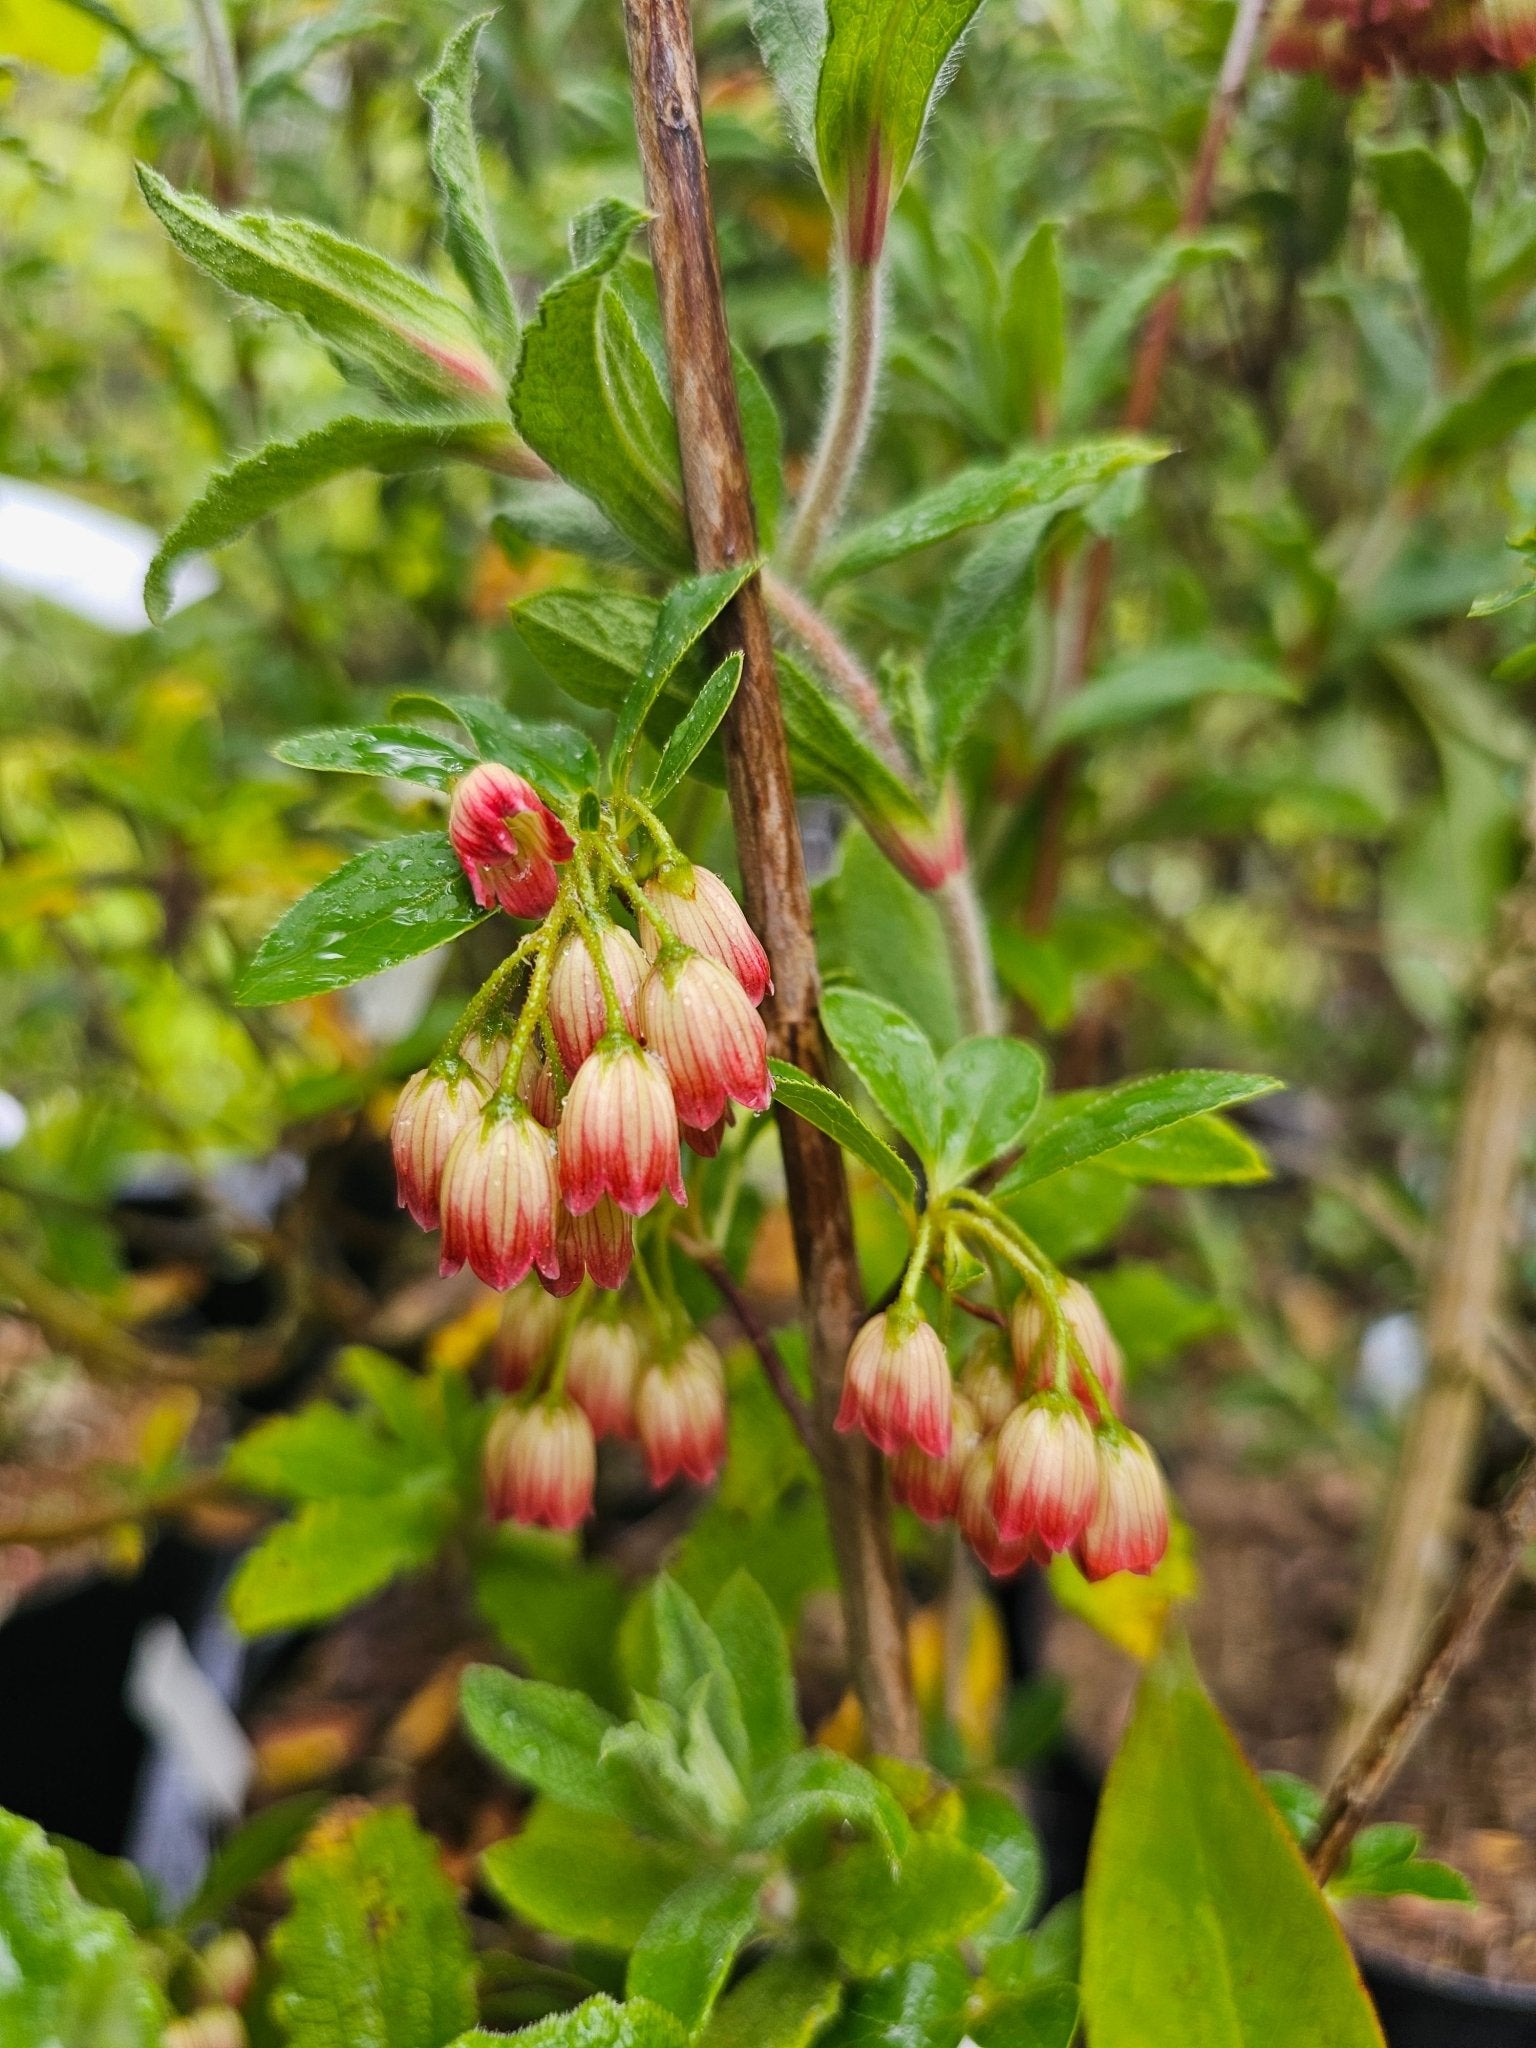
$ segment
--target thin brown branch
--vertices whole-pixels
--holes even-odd
[[[625,23],[638,139],[652,219],[650,234],[695,557],[701,570],[716,570],[754,557],[758,543],[725,315],[700,119],[698,80],[686,0],[625,0]],[[779,1112],[779,1126],[812,1368],[818,1459],[840,1579],[852,1673],[873,1748],[910,1758],[920,1752],[920,1730],[908,1664],[902,1588],[892,1541],[884,1467],[870,1445],[832,1429],[847,1351],[863,1309],[845,1168],[836,1143],[794,1115]],[[824,1081],[828,1062],[819,1016],[819,982],[806,877],[769,621],[760,581],[754,577],[727,611],[717,636],[721,649],[743,653],[743,678],[721,732],[746,908],[774,965],[775,992],[764,1011],[772,1051]]]
[[[1412,1670],[1388,1706],[1374,1719],[1339,1771],[1327,1793],[1308,1861],[1319,1883],[1325,1883],[1340,1867],[1355,1835],[1407,1759],[1413,1747],[1443,1705],[1453,1681],[1476,1654],[1486,1628],[1518,1572],[1525,1550],[1536,1538],[1536,1458],[1529,1458],[1504,1506],[1486,1527],[1420,1650]]]
[[[173,1518],[215,1497],[224,1485],[220,1474],[204,1472],[192,1475],[149,1495],[126,1495],[52,1513],[38,1512],[0,1521],[0,1546],[21,1545],[45,1549],[71,1546],[130,1523]]]
[[[763,1372],[806,1450],[815,1458],[818,1450],[813,1419],[793,1380],[773,1339],[745,1292],[739,1287],[717,1247],[682,1233],[674,1233],[673,1243],[703,1270],[728,1304],[742,1332],[758,1356]]]

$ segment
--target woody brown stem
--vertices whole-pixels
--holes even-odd
[[[717,570],[754,557],[758,543],[725,315],[699,112],[698,78],[686,0],[624,0],[635,118],[652,220],[650,231],[694,551],[700,570]],[[812,1369],[818,1461],[840,1577],[851,1669],[873,1748],[909,1758],[919,1754],[920,1732],[907,1659],[902,1591],[894,1554],[883,1465],[869,1444],[833,1431],[846,1353],[863,1311],[845,1169],[836,1142],[782,1110],[778,1118]],[[772,960],[776,991],[763,1009],[772,1050],[818,1080],[826,1079],[826,1051],[819,1016],[819,983],[806,880],[769,622],[759,578],[753,577],[724,614],[717,636],[721,649],[742,652],[743,676],[722,734],[746,909]]]
[[[1409,1673],[1393,1699],[1364,1732],[1328,1789],[1308,1859],[1320,1885],[1338,1871],[1358,1830],[1407,1759],[1413,1747],[1439,1711],[1456,1676],[1475,1656],[1486,1628],[1518,1572],[1526,1549],[1536,1538],[1536,1457],[1527,1460],[1510,1498],[1482,1535]]]
[[[1273,0],[1241,0],[1227,44],[1180,217],[1179,231],[1186,240],[1200,233],[1208,219],[1219,165],[1243,98]],[[1070,747],[1051,757],[1042,780],[1041,824],[1025,917],[1030,930],[1041,931],[1050,925],[1062,873],[1066,829],[1079,757]],[[1141,329],[1123,421],[1126,430],[1140,433],[1152,423],[1182,300],[1182,286],[1175,281],[1158,298]],[[1091,666],[1110,586],[1114,543],[1103,535],[1090,546],[1082,570],[1061,686],[1068,693],[1081,685]]]

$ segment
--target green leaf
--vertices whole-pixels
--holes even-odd
[[[709,1611],[709,1625],[734,1684],[748,1741],[750,1766],[755,1773],[769,1769],[799,1748],[800,1736],[793,1672],[786,1635],[773,1606],[759,1584],[746,1572],[738,1569],[725,1584]]]
[[[633,1948],[661,1904],[699,1871],[698,1854],[682,1846],[642,1836],[618,1821],[560,1807],[541,1799],[518,1834],[491,1846],[481,1860],[486,1879],[502,1901],[531,1924],[568,1939],[588,1941],[607,1949]]]
[[[908,1849],[909,1833],[906,1817],[891,1792],[859,1764],[832,1751],[812,1746],[788,1756],[763,1786],[742,1839],[747,1849],[776,1848],[814,1824],[823,1828],[853,1826],[872,1837],[884,1862],[890,1864]]]
[[[1071,1099],[1071,1106],[1059,1116],[1048,1103],[1036,1138],[1023,1159],[1010,1169],[993,1193],[1001,1200],[1054,1174],[1197,1115],[1269,1094],[1284,1085],[1271,1077],[1206,1070],[1189,1070],[1128,1081],[1106,1089],[1085,1091]]]
[[[908,786],[869,745],[851,712],[788,654],[781,650],[776,663],[792,759],[803,785],[842,796],[860,812],[871,830],[903,831],[920,836],[929,830],[926,814]]]
[[[810,1872],[801,1883],[801,1907],[804,1926],[832,1944],[851,1973],[865,1978],[965,1938],[999,1911],[1007,1896],[1007,1886],[989,1861],[954,1837],[935,1833],[914,1835],[895,1874],[881,1850],[860,1846]]]
[[[815,1953],[776,1952],[747,1975],[716,2005],[702,2037],[702,2048],[807,2048],[837,2012],[843,1992],[837,1966]]]
[[[1117,731],[1158,718],[1213,694],[1243,695],[1292,702],[1301,694],[1295,680],[1267,663],[1196,643],[1161,648],[1117,661],[1060,704],[1046,722],[1037,740],[1041,750],[1050,750],[1097,735]]]
[[[939,1070],[932,1046],[924,1033],[896,1005],[858,990],[838,988],[826,991],[822,1005],[823,1020],[833,1044],[888,1119],[927,1164],[935,1160],[940,1148]]]
[[[894,203],[915,153],[931,106],[941,89],[949,61],[981,0],[827,0],[828,33],[816,100],[816,144],[822,180],[835,206],[845,205],[851,190],[865,179],[889,193],[887,204]],[[879,174],[870,173],[871,159],[878,159]]]
[[[1047,220],[1036,227],[1009,273],[999,335],[1009,380],[1012,424],[1019,435],[1049,433],[1058,412],[1066,357],[1066,315],[1060,260],[1060,224]]]
[[[982,1956],[1018,1933],[1033,1917],[1043,1890],[1045,1871],[1040,1841],[1033,1826],[1012,1798],[1002,1791],[973,1780],[960,1788],[963,1811],[961,1838],[987,1858],[1012,1889],[991,1920],[972,1934],[970,1943]]]
[[[120,1913],[82,1901],[70,1879],[65,1853],[48,1842],[41,1828],[15,1814],[0,1814],[0,2040],[32,2048],[157,2048],[169,2017],[159,1991],[145,1971],[132,1929]]]
[[[905,1205],[915,1206],[916,1184],[913,1174],[902,1159],[864,1123],[855,1110],[833,1091],[812,1080],[787,1062],[770,1059],[769,1064],[778,1103],[823,1131],[873,1170]]]
[[[590,497],[644,557],[662,567],[683,567],[690,559],[675,427],[668,397],[623,297],[612,287],[611,276],[643,214],[612,201],[604,217],[605,231],[587,260],[546,291],[525,336],[512,397],[514,418],[525,440],[560,476]]]
[[[349,415],[331,421],[291,441],[275,441],[216,472],[158,550],[146,575],[144,594],[149,617],[158,624],[170,607],[174,567],[189,554],[222,546],[283,505],[332,478],[359,468],[392,474],[436,466],[455,457],[471,461],[492,461],[512,443],[509,428],[495,421],[466,419],[461,415],[443,414],[396,419]]]
[[[1382,2048],[1382,2038],[1339,1927],[1180,1647],[1162,1655],[1143,1679],[1132,1721],[1108,1776],[1092,1847],[1085,1899],[1083,1978],[1084,2017],[1094,2048],[1249,2048]]]
[[[1100,1157],[1100,1166],[1135,1181],[1173,1185],[1250,1184],[1269,1179],[1270,1169],[1263,1152],[1249,1136],[1225,1118],[1208,1112],[1121,1145]]]
[[[516,631],[553,679],[577,701],[617,713],[644,668],[661,608],[655,601],[613,592],[566,589],[541,592],[514,605],[510,615]],[[662,700],[685,710],[703,677],[703,663],[686,662],[662,690]]]
[[[1429,476],[1505,443],[1536,409],[1536,355],[1520,355],[1485,370],[1466,393],[1445,405],[1414,442],[1405,459],[1404,470],[1409,478]]]
[[[1141,437],[1124,435],[1092,439],[1045,450],[1030,446],[999,463],[973,465],[939,486],[913,498],[898,510],[855,529],[829,551],[818,574],[828,584],[865,573],[966,530],[1027,507],[1061,508],[1080,501],[1121,473],[1161,460],[1168,449]]]
[[[467,1934],[435,1844],[400,1806],[324,1826],[288,1867],[293,1909],[271,1937],[277,1979],[270,2000],[290,2048],[439,2048],[475,2018],[474,1973]]]
[[[273,748],[274,755],[287,764],[312,771],[349,773],[405,779],[445,792],[475,765],[477,756],[450,741],[407,726],[384,724],[367,727],[325,729],[293,736]]]
[[[860,826],[843,833],[838,868],[815,889],[814,914],[824,978],[828,984],[844,981],[898,1003],[942,1050],[962,1035],[942,918],[933,897],[909,884]]]
[[[264,1806],[230,1834],[213,1855],[196,1890],[178,1914],[178,1924],[186,1930],[222,1920],[249,1887],[285,1861],[300,1844],[329,1802],[328,1792],[304,1792]]]
[[[430,110],[430,159],[443,202],[443,233],[449,253],[497,345],[503,362],[512,362],[521,328],[516,308],[497,250],[481,170],[473,121],[473,109],[479,38],[493,15],[492,10],[467,19],[446,41],[436,68],[420,83],[420,91]]]
[[[814,163],[816,154],[815,128],[817,95],[828,35],[827,0],[751,0],[751,28],[776,90],[789,134],[796,147]]]
[[[512,2036],[476,2030],[451,2043],[449,2048],[504,2048],[509,2038],[516,2040],[517,2048],[685,2048],[685,2036],[675,2017],[645,2000],[631,2000],[619,2005],[601,1994],[570,2011],[545,2018]]]
[[[369,1415],[343,1410],[329,1402],[312,1402],[294,1414],[274,1416],[252,1428],[231,1447],[224,1470],[232,1483],[281,1500],[304,1501],[374,1497],[400,1489],[432,1462],[414,1448],[383,1435]],[[447,1471],[445,1454],[435,1461]]]
[[[1069,2048],[1078,2031],[1079,2001],[1075,1988],[1065,1985],[1044,1985],[1030,1991],[998,2000],[968,2031],[976,2048]]]
[[[744,448],[755,515],[758,548],[765,557],[774,548],[782,505],[783,483],[783,436],[781,422],[770,391],[753,363],[737,345],[732,345],[733,373],[737,390]]]
[[[579,1560],[539,1532],[502,1528],[494,1545],[474,1561],[475,1601],[501,1643],[530,1676],[577,1688],[615,1706],[624,1697],[615,1672],[614,1645],[627,1594],[617,1573],[610,1565]]]
[[[1332,1897],[1416,1895],[1439,1901],[1475,1905],[1476,1893],[1461,1873],[1448,1864],[1419,1856],[1420,1832],[1405,1824],[1384,1823],[1363,1829],[1352,1845],[1345,1866],[1328,1886]]]
[[[620,707],[610,757],[617,771],[627,766],[640,735],[661,694],[684,661],[753,572],[756,564],[748,563],[724,571],[692,577],[675,585],[655,614],[651,636],[643,662]],[[691,693],[690,712],[698,693]]]
[[[631,1955],[626,1978],[627,1996],[648,1998],[679,2018],[691,2040],[706,2022],[738,1952],[756,1926],[760,1871],[707,1870],[672,1894],[655,1913]]]
[[[743,658],[740,652],[733,652],[714,670],[691,707],[669,737],[646,794],[648,802],[658,806],[672,793],[713,735],[730,706],[742,676]]]
[[[850,1989],[846,2008],[817,2048],[958,2048],[967,2029],[967,2010],[973,1981],[956,1951],[941,1951],[894,1968]]]
[[[1470,266],[1472,233],[1472,210],[1464,193],[1438,159],[1420,143],[1395,148],[1369,150],[1364,158],[1381,202],[1396,221],[1412,257],[1435,320],[1456,349],[1465,348],[1472,340],[1473,312]]]
[[[1227,235],[1213,233],[1169,242],[1123,279],[1101,304],[1081,334],[1076,336],[1065,366],[1061,416],[1069,426],[1082,426],[1125,378],[1131,357],[1129,344],[1150,308],[1168,287],[1204,265],[1241,257],[1244,246]]]
[[[635,564],[638,559],[633,548],[589,498],[559,480],[541,481],[514,479],[503,486],[491,524],[492,535],[514,563],[522,558],[521,542],[612,563]]]
[[[154,170],[138,165],[139,188],[183,255],[234,292],[268,305],[306,325],[318,339],[372,376],[389,394],[408,404],[453,399],[484,415],[499,411],[505,403],[505,380],[490,360],[471,319],[460,306],[378,254],[309,221],[251,212],[227,214],[193,194],[179,192]]]
[[[934,758],[941,767],[950,761],[1015,650],[1034,593],[1036,564],[1043,541],[1061,512],[1060,506],[1031,507],[1005,517],[977,543],[946,585],[929,644],[924,673],[931,711]]]
[[[244,1559],[231,1584],[227,1598],[231,1617],[243,1634],[256,1635],[328,1618],[371,1594],[397,1576],[425,1565],[436,1554],[452,1515],[452,1497],[443,1489],[307,1502],[294,1519],[279,1524]]]
[[[1094,1292],[1114,1334],[1133,1368],[1161,1365],[1189,1345],[1228,1325],[1228,1315],[1219,1303],[1174,1281],[1159,1263],[1124,1259],[1108,1272],[1094,1275]]]
[[[457,722],[470,734],[482,759],[496,760],[516,769],[545,792],[580,793],[592,785],[598,774],[597,752],[586,735],[561,722],[527,720],[513,714],[493,698],[459,691],[404,691],[393,700],[392,711],[443,715]]]
[[[66,1835],[49,1832],[46,1840],[64,1855],[71,1884],[88,1905],[103,1907],[122,1915],[137,1932],[146,1932],[160,1924],[163,1915],[154,1885],[127,1859],[106,1855]]]
[[[490,913],[477,906],[445,832],[427,832],[383,843],[349,860],[290,909],[266,937],[236,982],[235,1001],[250,1007],[285,1002],[348,985],[437,946],[483,922]]]
[[[462,1690],[462,1714],[471,1736],[486,1757],[511,1778],[527,1784],[572,1811],[628,1820],[636,1817],[621,1780],[601,1762],[603,1741],[618,1723],[583,1693],[533,1680],[517,1678],[495,1667],[480,1665],[466,1672]]]
[[[701,1686],[705,1710],[722,1752],[739,1779],[749,1773],[751,1761],[750,1746],[739,1697],[721,1647],[694,1601],[668,1573],[660,1574],[653,1587],[651,1605],[658,1655],[657,1685],[661,1698],[681,1716],[687,1712]]]
[[[996,1159],[1021,1145],[1039,1107],[1045,1079],[1045,1062],[1035,1047],[1017,1039],[974,1037],[960,1040],[945,1055],[938,1072],[940,1112],[940,1149],[937,1179],[945,1186],[959,1185]]]
[[[299,17],[291,28],[265,42],[242,67],[242,104],[247,121],[280,98],[284,92],[301,90],[305,73],[319,56],[345,42],[387,25],[387,17],[367,0],[340,0],[322,13]]]

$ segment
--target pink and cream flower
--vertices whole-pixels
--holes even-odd
[[[901,1304],[870,1318],[856,1334],[847,1359],[842,1397],[834,1427],[842,1433],[858,1428],[887,1456],[894,1456],[910,1443],[934,1458],[945,1457],[951,1442],[952,1382],[944,1346],[933,1326],[915,1309]]]
[[[487,1437],[483,1468],[483,1483],[487,1509],[492,1519],[567,1531],[579,1525],[591,1511],[595,1484],[595,1442],[589,1418],[573,1400],[539,1401],[529,1408],[504,1407],[493,1422]]]
[[[534,1267],[546,1275],[557,1271],[554,1237],[556,1197],[554,1140],[521,1103],[498,1100],[456,1139],[443,1171],[441,1198],[441,1271],[446,1277],[467,1263],[478,1278],[497,1290],[511,1287]]]
[[[1076,1401],[1046,1393],[1015,1409],[1003,1425],[997,1441],[994,1485],[990,1505],[1003,1542],[1035,1539],[1053,1554],[1070,1548],[1082,1534],[1094,1512],[1099,1490],[1099,1467],[1094,1431]]]
[[[650,1364],[641,1374],[635,1397],[635,1423],[653,1487],[661,1488],[683,1473],[701,1485],[712,1480],[724,1455],[726,1438],[726,1407],[723,1371],[719,1355],[707,1338],[697,1334],[686,1340],[672,1360]]]
[[[555,864],[569,860],[575,846],[565,827],[524,778],[500,763],[480,763],[456,784],[451,801],[448,830],[451,844],[479,905],[487,910],[496,904],[513,916],[528,919],[542,918],[554,905],[558,884]]]
[[[500,1320],[490,1351],[498,1385],[507,1393],[514,1393],[526,1386],[550,1356],[563,1317],[559,1304],[530,1275],[508,1293],[503,1303]]]
[[[1059,1301],[1063,1317],[1116,1414],[1123,1413],[1125,1394],[1124,1358],[1093,1293],[1082,1283],[1072,1279],[1065,1284]],[[1010,1326],[1014,1357],[1026,1389],[1045,1392],[1057,1384],[1057,1335],[1054,1323],[1039,1299],[1027,1289],[1015,1301]],[[1092,1414],[1097,1404],[1076,1355],[1070,1357],[1069,1391]]]
[[[635,1395],[640,1368],[639,1344],[632,1326],[626,1322],[591,1316],[579,1324],[572,1336],[566,1370],[566,1390],[587,1416],[596,1437],[632,1438],[636,1434]]]
[[[660,920],[678,941],[723,966],[733,975],[755,1007],[772,990],[771,967],[765,951],[728,886],[710,870],[696,865],[671,867],[652,877],[643,887]],[[654,961],[663,946],[660,932],[649,919],[641,923],[641,936],[647,956]]]
[[[427,1068],[409,1078],[398,1099],[391,1124],[391,1147],[397,1182],[397,1201],[424,1230],[436,1228],[440,1219],[440,1197],[445,1164],[456,1138],[479,1118],[485,1103],[475,1076],[463,1062],[455,1062],[449,1075]]]
[[[891,1461],[891,1482],[894,1498],[926,1521],[937,1523],[952,1517],[957,1509],[964,1471],[982,1436],[973,1407],[961,1392],[952,1397],[949,1450],[937,1458],[910,1442]]]
[[[1122,1571],[1145,1575],[1153,1571],[1165,1555],[1169,1538],[1169,1513],[1164,1479],[1149,1446],[1135,1433],[1120,1428],[1097,1432],[1098,1488],[1092,1515],[1075,1547],[1073,1555],[1085,1576],[1094,1582]]]
[[[641,1023],[646,1043],[665,1066],[682,1124],[702,1133],[714,1125],[732,1100],[753,1112],[767,1108],[772,1094],[764,1026],[739,982],[719,963],[693,951],[663,956],[648,974],[640,992]]]
[[[562,940],[556,954],[549,987],[548,1016],[566,1075],[573,1076],[609,1028],[601,978],[583,935],[573,930]],[[648,964],[638,944],[622,926],[611,922],[602,926],[598,943],[617,996],[625,1025],[631,1033],[638,1033],[638,995]]]
[[[999,1578],[1012,1576],[1031,1560],[1044,1561],[1045,1553],[1028,1539],[1009,1541],[1002,1536],[991,1508],[997,1453],[996,1438],[986,1438],[976,1447],[965,1467],[956,1514],[959,1527],[968,1544],[991,1576]]]
[[[679,1205],[686,1205],[679,1150],[678,1114],[666,1071],[657,1058],[628,1039],[604,1039],[577,1071],[563,1109],[559,1130],[559,1180],[565,1205],[578,1217],[592,1209],[606,1193],[627,1215],[645,1214],[668,1188]]]

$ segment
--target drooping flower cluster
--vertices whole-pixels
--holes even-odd
[[[1144,1574],[1156,1568],[1168,1545],[1169,1519],[1163,1480],[1151,1450],[1122,1420],[1124,1361],[1094,1296],[1081,1283],[1068,1281],[1051,1304],[1026,1287],[1010,1316],[1008,1362],[984,1344],[955,1384],[940,1336],[908,1295],[861,1327],[849,1352],[838,1429],[860,1428],[889,1459],[896,1498],[929,1522],[953,1519],[990,1574],[1002,1577],[1067,1551],[1091,1581],[1122,1571]]]
[[[1467,73],[1523,67],[1536,59],[1536,0],[1287,0],[1277,19],[1269,48],[1269,64],[1281,70],[1324,73],[1340,90],[1358,91],[1367,79],[1398,73],[1444,79]]]
[[[552,1294],[568,1294],[586,1277],[602,1289],[622,1286],[632,1258],[633,1224],[666,1193],[685,1204],[680,1145],[713,1155],[736,1106],[766,1109],[772,1088],[758,1006],[771,986],[768,958],[724,882],[682,859],[645,807],[631,803],[662,863],[642,886],[611,816],[596,804],[573,831],[520,774],[485,762],[461,779],[452,796],[448,836],[478,903],[542,921],[476,997],[450,1044],[402,1090],[391,1131],[400,1201],[423,1228],[440,1228],[443,1272],[467,1265],[490,1286],[505,1290],[533,1270]],[[636,919],[640,941],[609,913],[614,888]]]
[[[596,1443],[604,1438],[638,1442],[651,1485],[659,1490],[681,1475],[703,1485],[713,1479],[724,1455],[726,1431],[725,1380],[719,1353],[705,1336],[610,1313],[582,1315],[579,1303],[564,1308],[528,1279],[508,1295],[493,1351],[500,1387],[508,1396],[532,1393],[532,1399],[506,1401],[491,1425],[484,1452],[484,1493],[491,1518],[562,1530],[574,1528],[591,1513],[596,1475]]]

